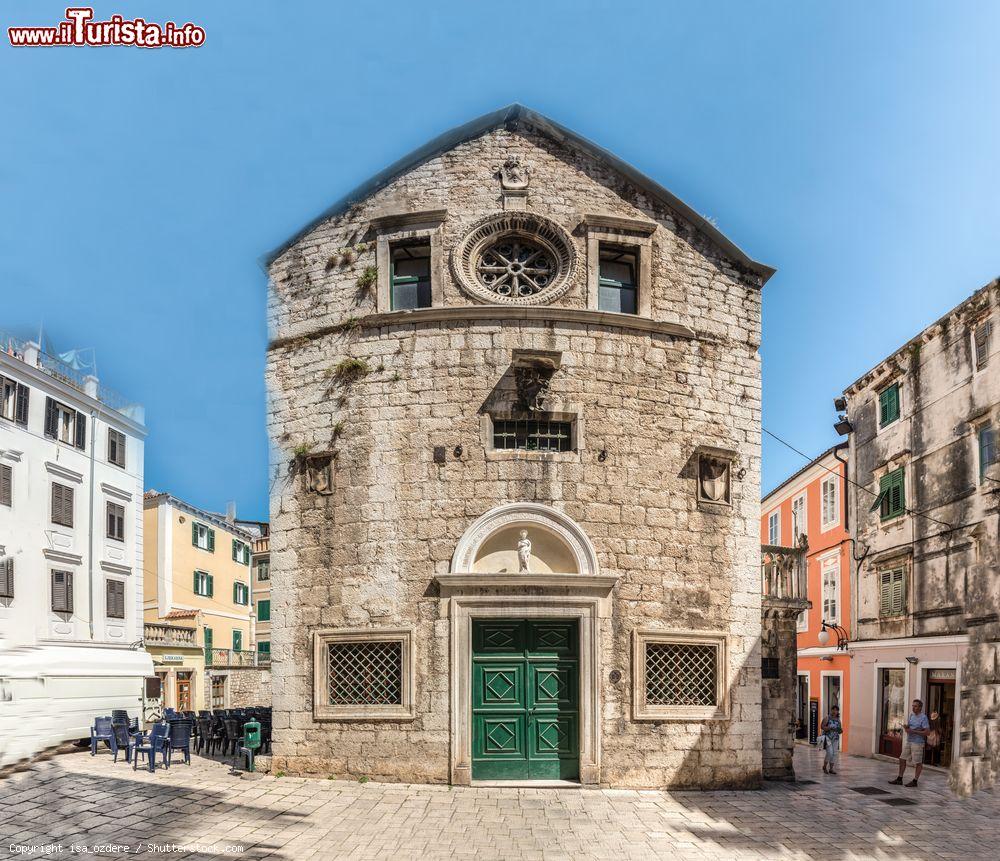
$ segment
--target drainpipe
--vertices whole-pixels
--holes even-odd
[[[92,410],[90,414],[90,491],[88,495],[89,499],[88,544],[88,582],[89,604],[89,629],[90,639],[94,641],[94,572],[93,559],[95,551],[93,546],[94,536],[94,513],[95,479],[96,419],[98,414]]]

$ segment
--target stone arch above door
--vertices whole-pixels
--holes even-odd
[[[520,502],[501,505],[485,513],[469,526],[457,544],[451,563],[451,574],[520,574],[517,545],[522,530],[527,531],[531,546],[529,570],[533,574],[565,574],[596,576],[600,573],[595,551],[584,531],[569,517],[548,506],[537,503]]]

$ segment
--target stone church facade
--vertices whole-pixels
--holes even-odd
[[[761,580],[758,535],[760,444],[760,292],[773,270],[752,260],[680,200],[606,151],[534,112],[515,105],[454,130],[406,157],[334,206],[270,256],[269,431],[272,443],[271,555],[274,769],[415,782],[558,779],[622,787],[753,787],[761,780]]]

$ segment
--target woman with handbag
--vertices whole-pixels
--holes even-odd
[[[823,772],[829,774],[837,774],[835,767],[839,761],[840,740],[843,729],[840,717],[839,707],[835,705],[831,708],[830,713],[823,721],[821,727],[824,739],[824,755]]]

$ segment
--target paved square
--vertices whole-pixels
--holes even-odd
[[[42,858],[45,846],[62,845],[46,857],[69,858],[74,849],[108,849],[100,857],[210,858],[224,856],[254,859],[395,859],[478,858],[493,859],[747,859],[994,859],[1000,856],[1000,803],[993,791],[962,801],[949,794],[944,776],[926,772],[919,790],[888,786],[893,764],[843,756],[840,775],[823,776],[817,752],[799,749],[796,764],[800,779],[816,783],[772,784],[757,792],[675,792],[611,790],[428,787],[265,776],[257,781],[231,776],[225,763],[195,756],[192,767],[177,764],[154,775],[111,760],[110,754],[76,753],[55,758],[0,782],[0,856]],[[902,798],[917,804],[894,806]],[[857,792],[867,786],[884,792]]]

